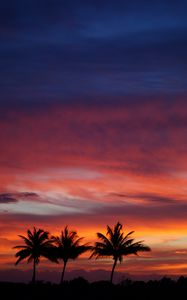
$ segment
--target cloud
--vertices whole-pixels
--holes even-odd
[[[77,107],[71,106],[63,106],[51,107],[49,115],[48,108],[31,115],[30,111],[25,112],[21,111],[8,114],[6,120],[1,120],[2,136],[1,152],[2,162],[5,165],[19,166],[20,169],[26,167],[31,169],[40,167],[47,169],[61,169],[68,167],[70,168],[91,169],[94,165],[116,171],[137,173],[143,176],[157,176],[161,174],[173,174],[183,170],[185,171],[185,153],[187,146],[185,137],[186,123],[186,104],[185,99],[172,100],[156,99],[153,102],[140,100],[128,101],[124,104],[111,104],[108,106],[90,105],[83,105]],[[17,124],[13,132],[12,127],[15,122]],[[16,159],[13,160],[14,151],[16,151]],[[32,156],[28,154],[31,150],[32,148]],[[19,138],[20,143],[16,143]],[[7,120],[11,120],[7,124]],[[7,135],[9,138],[7,142]]]
[[[184,204],[184,200],[177,199],[172,197],[167,197],[162,195],[145,193],[144,194],[140,193],[134,194],[126,194],[120,193],[113,192],[109,193],[109,196],[115,196],[113,197],[123,198],[127,200],[130,199],[132,202],[132,204],[134,199],[138,204],[138,200],[140,200],[140,204],[142,199],[144,202],[144,204],[160,205],[177,205]]]
[[[35,205],[32,202],[32,209],[30,209],[30,204],[28,204],[23,208],[18,207],[17,210],[13,209],[6,213],[1,213],[1,219],[9,219],[14,222],[21,221],[25,224],[30,223],[34,224],[40,222],[44,224],[59,224],[71,223],[75,225],[78,224],[82,227],[97,224],[104,226],[106,223],[117,222],[117,220],[125,220],[125,224],[135,224],[134,226],[152,226],[166,226],[171,223],[172,227],[174,222],[179,222],[179,225],[187,220],[187,202],[183,201],[160,197],[151,199],[144,196],[143,203],[138,197],[135,202],[131,198],[127,201],[117,201],[101,203],[97,203],[86,201],[84,207],[82,203],[77,203],[72,206],[71,202],[64,205],[63,203],[56,206],[56,210],[55,211],[52,204],[44,204],[40,205],[39,203]]]
[[[36,214],[40,216],[44,215],[48,216],[69,215],[75,214],[82,215],[86,214],[92,211],[93,208],[104,205],[104,203],[101,203],[97,200],[93,200],[86,197],[90,194],[85,192],[85,196],[72,195],[65,192],[63,190],[58,192],[52,191],[35,193],[33,192],[23,192],[0,194],[0,200],[2,197],[1,206],[1,211],[6,214],[17,214],[30,215],[32,216]],[[85,172],[87,173],[89,179],[90,174],[89,172]],[[72,174],[68,172],[68,177]]]
[[[0,196],[0,204],[3,203],[8,203],[17,202],[18,200],[13,197],[12,194],[6,193],[2,194]]]
[[[111,216],[117,216],[118,219],[122,218],[128,220],[128,222],[134,222],[135,219],[140,225],[142,221],[146,224],[152,224],[150,223],[157,224],[154,222],[162,222],[162,224],[167,224],[167,222],[171,221],[175,222],[179,221],[181,222],[186,220],[187,216],[187,203],[178,203],[178,205],[176,201],[175,205],[171,204],[167,205],[158,205],[154,203],[151,205],[150,203],[146,205],[136,204],[126,204],[121,203],[117,205],[111,205],[107,207],[101,208],[97,208],[94,213],[99,216],[107,216],[109,220]]]
[[[0,204],[11,203],[16,203],[20,201],[21,200],[25,200],[30,199],[28,200],[33,200],[37,201],[39,197],[36,193],[30,192],[18,192],[14,193],[1,193],[0,196]]]

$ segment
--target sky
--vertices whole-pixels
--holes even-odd
[[[187,275],[187,76],[187,36],[186,1],[161,1],[135,0],[131,1],[35,0],[20,1],[2,0],[0,4],[0,30],[1,34],[0,53],[0,198],[0,277],[6,274],[14,280],[19,272],[25,273],[30,267],[24,264],[14,267],[15,262],[13,246],[20,243],[19,234],[24,234],[28,228],[35,226],[48,230],[53,234],[59,234],[65,225],[77,230],[79,235],[85,237],[85,241],[92,243],[96,240],[96,232],[100,231],[105,233],[107,224],[112,226],[118,221],[122,222],[125,233],[135,229],[134,238],[145,241],[152,249],[151,253],[142,254],[138,257],[129,257],[117,268],[119,272],[140,276],[167,275]],[[100,270],[109,271],[113,262],[109,259],[87,261],[87,257],[83,257],[69,265],[69,271],[80,269],[88,272]],[[60,267],[42,260],[40,270],[56,270]]]

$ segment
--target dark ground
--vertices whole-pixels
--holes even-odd
[[[78,278],[68,282],[64,282],[63,287],[56,284],[38,282],[34,286],[30,284],[1,282],[0,285],[1,295],[0,299],[10,300],[8,299],[31,300],[65,299],[69,300],[74,299],[78,299],[82,300],[87,299],[91,300],[93,299],[97,300],[102,299],[102,300],[119,299],[138,300],[145,299],[143,300],[167,299],[187,299],[187,278],[181,277],[176,281],[170,279],[165,277],[158,281],[149,281],[147,282],[126,280],[117,285],[112,285],[108,282],[104,281],[100,281],[92,283],[88,283],[84,278]]]

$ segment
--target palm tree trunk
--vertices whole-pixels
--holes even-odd
[[[67,261],[64,261],[64,264],[61,276],[60,284],[63,284],[64,276],[67,263]]]
[[[117,259],[114,259],[114,263],[112,269],[110,280],[110,283],[114,282],[113,281],[113,277],[115,268],[117,263]]]
[[[36,262],[34,258],[33,263],[33,270],[32,283],[35,284],[36,274]]]

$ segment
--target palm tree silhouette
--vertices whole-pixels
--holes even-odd
[[[90,257],[90,258],[95,257],[96,259],[102,257],[112,257],[114,261],[112,269],[110,279],[111,284],[112,282],[115,268],[118,261],[121,263],[123,259],[123,256],[127,256],[128,255],[133,254],[137,255],[139,253],[137,252],[150,251],[152,250],[147,246],[142,243],[143,241],[134,242],[134,239],[130,236],[135,232],[133,231],[129,232],[126,236],[122,230],[122,224],[118,223],[114,226],[113,230],[110,226],[107,225],[107,232],[105,237],[105,235],[101,233],[97,233],[97,236],[100,241],[96,242],[94,246],[92,248],[92,253]]]
[[[80,244],[83,238],[79,238],[76,231],[69,231],[68,226],[66,226],[61,232],[61,233],[60,237],[53,237],[53,241],[56,246],[56,258],[59,259],[63,260],[63,268],[61,276],[60,284],[62,284],[64,279],[65,270],[67,265],[68,260],[72,259],[72,260],[76,259],[80,255],[84,253],[90,249],[91,247],[86,244]]]
[[[33,262],[33,268],[32,283],[35,283],[36,277],[36,267],[39,263],[42,256],[52,261],[57,263],[58,262],[53,252],[54,246],[52,245],[52,241],[49,237],[49,233],[48,232],[43,230],[44,229],[39,229],[37,230],[34,226],[33,233],[29,230],[27,230],[27,236],[17,235],[22,238],[25,244],[26,245],[19,245],[12,248],[17,249],[21,249],[14,255],[18,258],[15,264],[17,265],[20,262],[26,258],[28,263]]]

